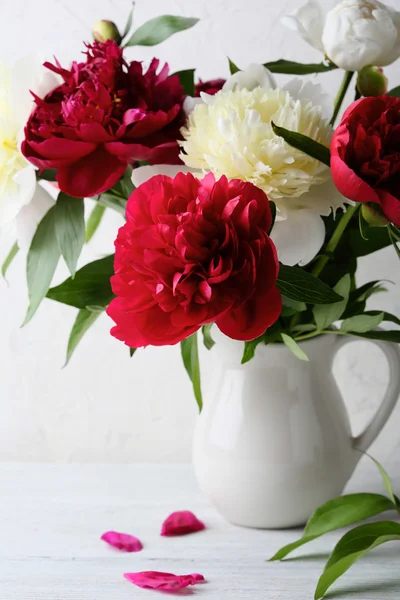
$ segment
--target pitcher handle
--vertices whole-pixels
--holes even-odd
[[[374,417],[371,422],[359,436],[353,438],[353,448],[365,451],[370,447],[388,420],[400,396],[400,350],[397,344],[390,342],[379,340],[368,339],[367,341],[372,342],[378,346],[384,353],[389,366],[389,381],[387,389],[383,399]],[[356,341],[360,341],[361,338],[350,337],[346,336],[341,337],[339,335],[334,354],[347,343]]]

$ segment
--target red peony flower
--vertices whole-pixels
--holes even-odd
[[[195,86],[195,90],[194,97],[200,97],[201,92],[207,93],[209,95],[214,95],[221,90],[226,81],[225,79],[216,79],[212,80],[206,81],[199,80]]]
[[[81,63],[74,62],[69,70],[46,63],[46,67],[62,76],[63,83],[43,99],[35,98],[36,106],[25,128],[25,139],[22,145],[22,152],[28,160],[41,169],[55,168],[60,189],[70,195],[78,197],[91,196],[105,191],[114,185],[123,174],[128,164],[138,160],[145,160],[151,163],[180,164],[177,140],[183,121],[183,91],[177,75],[168,77],[168,64],[157,74],[159,60],[153,59],[148,70],[144,72],[141,62],[126,63],[122,51],[114,41],[109,40],[103,43],[97,41],[87,46],[86,61]]]
[[[278,319],[281,308],[281,298],[276,285],[278,263],[275,248],[268,235],[272,220],[269,203],[265,193],[252,184],[223,177],[217,182],[210,173],[201,181],[190,174],[179,173],[174,179],[161,175],[155,176],[137,188],[128,200],[125,226],[120,229],[116,240],[115,273],[112,279],[113,290],[117,297],[110,304],[107,311],[116,324],[110,333],[133,348],[141,346],[175,344],[197,331],[204,324],[215,322],[222,332],[233,339],[248,340],[256,338]]]
[[[334,133],[331,145],[331,166],[334,183],[340,192],[346,197],[357,202],[372,203],[379,206],[386,217],[397,226],[400,226],[400,99],[395,97],[382,96],[363,98],[355,102],[347,109],[338,128]]]

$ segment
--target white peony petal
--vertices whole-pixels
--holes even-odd
[[[380,66],[387,63],[385,59],[389,56],[397,44],[398,30],[387,7],[376,0],[370,0],[366,2],[355,2],[351,0],[344,0],[327,13],[322,36],[323,45],[327,56],[339,67],[347,70],[358,71],[365,66],[370,64]]]
[[[203,99],[201,97],[197,98],[191,97],[192,96],[187,96],[184,101],[183,104],[183,110],[186,115],[189,115],[194,109],[196,105],[201,104],[203,103]]]
[[[151,178],[156,175],[165,175],[173,178],[179,173],[192,173],[196,176],[202,176],[202,172],[198,170],[190,168],[185,165],[172,165],[162,164],[160,165],[144,166],[133,169],[131,179],[134,186],[137,187]]]
[[[250,91],[258,87],[265,89],[275,89],[277,86],[275,78],[271,72],[261,64],[250,64],[247,68],[230,76],[225,83],[222,89],[224,91],[233,91],[241,89],[246,89]]]
[[[55,200],[39,185],[37,185],[35,193],[30,203],[23,207],[19,212],[16,218],[17,236],[17,241],[20,248],[26,251],[28,250],[38,225],[51,207],[55,204]]]
[[[270,236],[276,247],[279,261],[286,265],[291,266],[298,265],[303,266],[307,264],[316,256],[323,244],[325,236],[325,226],[323,220],[318,214],[305,210],[287,210],[286,215],[287,219],[275,222]]]
[[[325,17],[325,12],[322,5],[323,3],[316,0],[308,0],[305,5],[296,11],[289,15],[282,17],[281,22],[290,29],[299,33],[302,38],[310,45],[323,53],[324,53],[324,50],[322,42],[322,35]]]
[[[49,70],[43,66],[44,59],[39,55],[34,53],[17,60],[11,70],[11,93],[13,100],[13,108],[15,119],[22,130],[31,112],[34,105],[34,100],[31,92],[41,98],[45,97],[50,91],[62,83],[62,78]]]
[[[301,100],[307,100],[316,106],[321,106],[322,110],[322,116],[327,119],[331,117],[334,105],[331,96],[323,91],[321,84],[318,84],[296,77],[283,86],[283,89],[289,92],[294,99]]]

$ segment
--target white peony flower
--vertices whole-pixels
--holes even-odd
[[[337,66],[350,71],[358,71],[366,65],[384,66],[393,63],[400,55],[400,13],[382,3],[377,0],[345,0],[334,6],[332,0],[309,0],[306,4],[293,14],[283,17],[282,22],[291,29],[296,31],[311,45],[322,52]]]
[[[58,84],[58,79],[51,73],[44,69],[41,63],[36,59],[29,58],[18,61],[11,70],[5,64],[0,64],[0,231],[4,231],[16,226],[18,242],[21,247],[28,247],[38,223],[54,201],[43,189],[36,186],[35,167],[24,158],[20,151],[20,144],[23,134],[23,129],[33,107],[33,98],[30,92],[34,92],[38,97],[43,97]],[[29,210],[25,209],[31,202],[34,206]]]
[[[251,182],[265,191],[268,197],[276,203],[277,217],[272,233],[272,237],[277,247],[280,260],[286,264],[306,264],[317,254],[324,240],[325,228],[321,215],[329,215],[331,211],[344,206],[345,198],[338,193],[331,179],[330,168],[289,145],[272,131],[271,121],[288,129],[308,135],[323,144],[329,145],[332,130],[327,121],[332,111],[331,100],[321,92],[321,86],[295,78],[281,89],[277,88],[272,74],[261,65],[251,65],[249,69],[235,74],[226,83],[223,90],[213,96],[203,94],[201,103],[196,103],[188,117],[187,126],[182,130],[185,141],[180,142],[185,152],[181,157],[187,167],[160,165],[135,169],[133,173],[133,181],[136,186],[159,172],[173,176],[177,172],[190,169],[197,177],[211,170],[218,177],[222,175]]]

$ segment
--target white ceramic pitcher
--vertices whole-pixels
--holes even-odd
[[[263,528],[281,528],[302,525],[319,505],[341,494],[362,454],[357,450],[367,450],[388,419],[400,394],[400,353],[397,346],[388,342],[374,341],[385,353],[390,369],[390,381],[383,401],[373,420],[361,436],[352,438],[348,415],[342,398],[332,373],[333,358],[341,347],[355,338],[326,335],[301,343],[309,358],[309,362],[299,361],[283,344],[258,345],[254,359],[244,365],[240,364],[244,345],[219,334],[214,350],[217,371],[214,384],[205,399],[203,411],[199,417],[194,439],[194,468],[201,488],[222,516],[231,522],[243,526]]]

